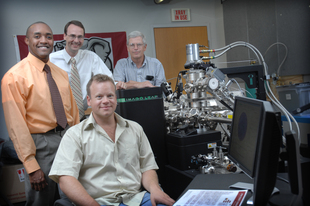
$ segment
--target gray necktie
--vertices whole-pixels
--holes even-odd
[[[82,93],[81,89],[80,78],[76,65],[76,61],[75,58],[72,57],[70,61],[71,63],[71,83],[70,81],[71,88],[77,104],[79,111],[79,115],[80,119],[84,116],[83,99]]]

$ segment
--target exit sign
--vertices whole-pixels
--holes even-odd
[[[172,21],[190,21],[190,9],[186,8],[184,9],[171,9],[171,17]]]

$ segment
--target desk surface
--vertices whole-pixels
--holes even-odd
[[[228,190],[230,185],[234,184],[238,182],[253,183],[253,182],[254,181],[244,174],[198,174],[192,181],[184,191],[181,196],[188,190],[191,189],[205,189],[224,190]],[[277,179],[276,186],[280,191],[280,193],[276,194],[275,194],[271,197],[270,202],[276,205],[289,205],[292,200],[294,196],[295,195],[292,195],[290,191],[290,187],[288,183],[281,180]],[[248,192],[243,205],[246,205],[246,201],[252,196],[251,192]],[[287,175],[285,174],[279,174],[278,176],[282,177],[286,179]]]

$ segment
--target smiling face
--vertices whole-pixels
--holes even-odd
[[[66,50],[71,57],[73,57],[77,54],[79,49],[83,46],[84,38],[84,32],[83,28],[80,27],[73,24],[70,24],[67,29],[67,34],[64,34],[64,38],[66,41]]]
[[[147,45],[143,43],[142,37],[138,36],[139,37],[130,38],[128,41],[127,49],[130,54],[131,57],[133,61],[138,60],[143,60],[144,56],[144,53],[146,49]]]
[[[101,82],[95,81],[94,80],[90,86],[90,96],[87,96],[87,100],[88,106],[91,106],[94,118],[95,118],[97,122],[97,119],[107,120],[110,118],[114,118],[114,112],[116,108],[117,104],[117,100],[115,90],[115,85],[111,83],[113,82],[107,81]]]
[[[49,58],[49,54],[52,52],[53,48],[53,42],[54,44],[53,36],[52,32],[49,26],[43,23],[36,23],[29,27],[25,40],[25,42],[28,46],[29,50],[30,53],[44,62],[48,62]]]

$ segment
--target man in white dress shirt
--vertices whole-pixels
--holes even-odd
[[[50,61],[68,73],[70,83],[73,91],[72,82],[71,84],[72,76],[71,72],[72,66],[72,62],[71,58],[75,58],[76,66],[80,79],[80,84],[82,95],[82,103],[81,107],[83,107],[84,111],[88,108],[86,96],[87,97],[86,86],[91,76],[101,73],[101,74],[105,74],[112,78],[114,77],[109,69],[98,55],[92,51],[80,49],[83,45],[85,33],[85,29],[82,23],[76,20],[72,20],[65,25],[64,32],[64,40],[66,40],[66,44],[65,49],[56,52],[50,53]],[[83,119],[83,116],[80,115],[80,118]],[[79,108],[78,101],[77,103]]]

